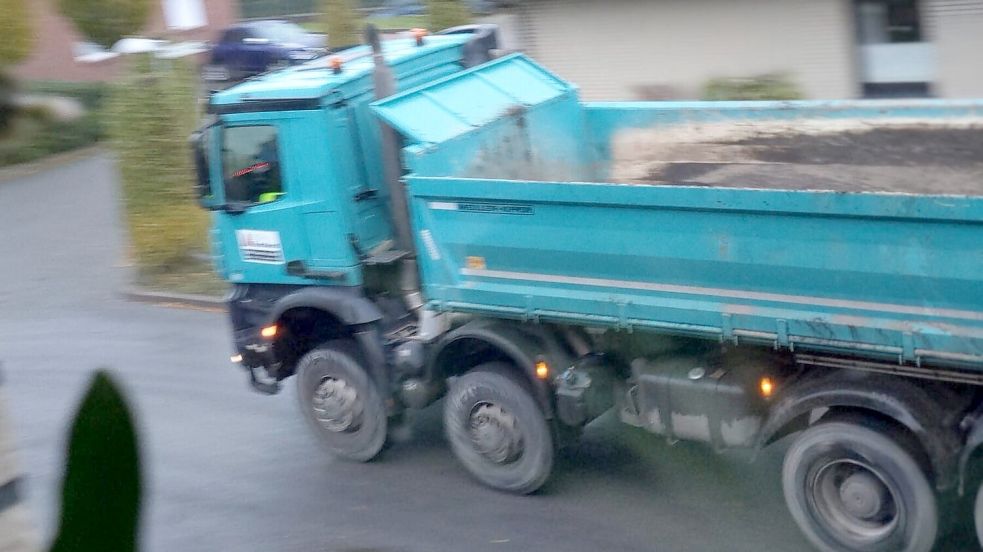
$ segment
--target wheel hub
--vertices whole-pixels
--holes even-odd
[[[492,403],[483,402],[475,406],[472,411],[469,422],[470,436],[478,452],[486,458],[498,464],[507,464],[515,461],[521,456],[523,448],[522,435],[518,428],[515,417],[501,407]]]
[[[881,511],[886,500],[891,497],[886,496],[889,492],[883,483],[870,473],[866,472],[858,472],[846,478],[840,487],[840,499],[843,503],[845,510],[852,515],[864,519],[872,519]]]
[[[858,461],[841,459],[830,462],[817,471],[812,484],[812,499],[817,510],[829,526],[842,536],[853,542],[877,542],[887,537],[899,524],[903,513],[895,499],[896,493],[874,467]]]
[[[362,412],[363,408],[362,402],[355,388],[342,379],[331,377],[325,377],[314,391],[312,404],[316,419],[326,429],[333,432],[343,432],[357,430],[361,423]]]

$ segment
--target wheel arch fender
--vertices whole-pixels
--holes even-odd
[[[551,369],[551,376],[555,374],[558,367],[567,365],[571,360],[560,344],[558,338],[540,326],[534,326],[507,320],[476,319],[449,333],[436,344],[427,367],[428,378],[437,380],[462,374],[478,365],[491,360],[503,360],[511,364],[529,384],[534,396],[548,419],[553,417],[552,391],[548,380],[540,379],[536,374],[536,363],[543,359]]]
[[[349,291],[327,287],[306,287],[283,296],[277,300],[270,312],[269,319],[270,323],[274,323],[282,317],[287,311],[297,308],[312,308],[324,311],[337,319],[346,326],[355,326],[374,323],[382,319],[382,313],[376,305],[366,298]]]
[[[817,377],[808,377],[793,382],[781,392],[776,403],[769,409],[769,413],[759,433],[756,444],[758,450],[799,427],[798,422],[809,423],[808,419],[816,409],[869,411],[890,419],[910,432],[916,439],[926,456],[937,488],[943,490],[951,488],[956,482],[959,439],[956,429],[944,425],[945,413],[943,407],[923,389],[907,379],[871,374],[833,372]]]
[[[384,318],[381,310],[370,300],[349,290],[326,287],[306,287],[291,293],[277,300],[270,312],[267,324],[277,324],[292,311],[300,309],[312,309],[324,313],[336,322],[340,332],[354,339],[367,364],[371,376],[378,386],[380,392],[386,401],[390,398],[391,392],[384,347],[377,324]],[[315,347],[318,343],[307,343],[308,348]]]

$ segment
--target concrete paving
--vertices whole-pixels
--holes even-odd
[[[779,482],[781,450],[769,451],[753,465],[739,454],[717,455],[698,445],[667,445],[664,441],[605,417],[587,431],[582,445],[560,457],[555,477],[540,494],[521,498],[487,490],[472,481],[453,458],[443,438],[438,404],[417,416],[412,440],[392,446],[379,460],[362,466],[333,460],[320,449],[297,414],[292,386],[279,396],[265,397],[249,391],[244,376],[227,362],[231,344],[224,314],[204,309],[178,309],[124,301],[117,293],[127,281],[117,203],[116,175],[110,158],[101,155],[0,184],[0,356],[7,371],[6,391],[29,504],[42,536],[54,532],[65,432],[79,396],[94,368],[108,367],[124,385],[141,430],[146,486],[142,549],[153,552],[238,551],[505,551],[509,550],[584,551],[809,551],[784,507]],[[966,544],[949,544],[949,550],[965,549]]]

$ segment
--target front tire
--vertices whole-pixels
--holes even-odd
[[[553,439],[544,414],[524,384],[511,373],[509,366],[502,363],[487,363],[460,377],[452,386],[445,400],[444,419],[448,439],[456,456],[470,473],[481,482],[493,488],[517,494],[528,494],[540,488],[548,478],[552,470],[554,453]]]
[[[332,454],[341,458],[362,462],[371,460],[383,449],[387,435],[387,415],[384,402],[362,363],[357,348],[352,343],[344,341],[334,341],[310,351],[299,362],[297,368],[297,392],[302,412],[319,438]]]
[[[833,421],[820,423],[804,431],[786,453],[782,474],[784,495],[790,512],[805,536],[820,550],[832,552],[928,552],[935,542],[938,526],[936,497],[924,472],[908,447],[901,444],[901,440],[851,421]]]

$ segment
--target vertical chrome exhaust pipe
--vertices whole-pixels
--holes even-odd
[[[381,154],[384,178],[389,194],[389,210],[394,229],[396,247],[411,254],[402,262],[399,280],[400,291],[409,310],[416,312],[423,306],[423,300],[419,290],[419,279],[415,257],[415,250],[411,230],[406,193],[401,177],[402,172],[398,138],[396,132],[386,124],[380,121]],[[374,67],[373,74],[374,98],[379,99],[388,97],[396,93],[396,81],[392,71],[385,62],[378,31],[374,25],[368,24],[365,33],[366,42],[371,46]]]

